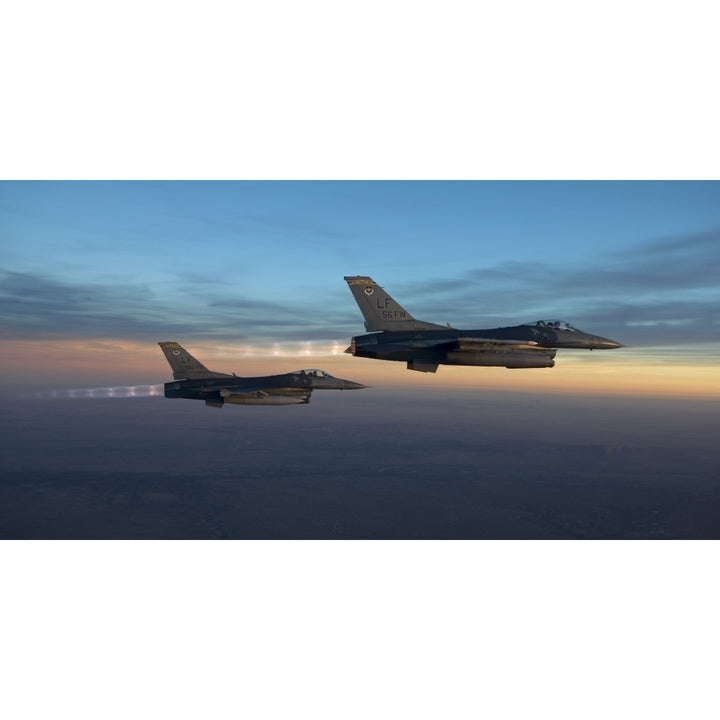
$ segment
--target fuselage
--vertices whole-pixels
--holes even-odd
[[[327,389],[358,389],[366,386],[340,378],[336,378],[321,370],[310,369],[291,373],[257,377],[248,377],[230,376],[175,380],[164,384],[165,398],[214,399],[220,402],[224,398],[250,393],[257,393],[280,396],[284,393],[290,399],[303,397],[307,398],[312,390]],[[307,400],[295,399],[294,402],[306,402]],[[293,404],[293,402],[283,403],[279,401],[275,404]],[[263,404],[273,404],[268,401]]]
[[[348,351],[356,356],[412,363],[419,361],[430,364],[501,366],[512,368],[553,367],[556,350],[561,348],[594,350],[620,348],[622,344],[600,336],[583,332],[562,321],[540,321],[522,325],[509,327],[467,330],[451,328],[424,330],[390,331],[386,330],[353,337]]]
[[[575,329],[570,330],[546,325],[527,324],[518,326],[489,329],[464,330],[453,328],[437,330],[407,331],[382,331],[353,337],[359,343],[406,343],[467,338],[513,340],[534,343],[541,347],[558,349],[563,348],[594,349],[611,349],[623,347],[623,345],[603,337],[586,333]]]

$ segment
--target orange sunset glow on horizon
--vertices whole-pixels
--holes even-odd
[[[498,390],[523,393],[596,394],[626,396],[654,396],[720,399],[720,374],[706,347],[673,349],[671,358],[664,348],[628,348],[612,351],[559,351],[554,369],[509,369],[494,367],[440,366],[435,374],[407,370],[404,363],[351,357],[343,352],[345,345],[338,342],[249,345],[214,344],[206,341],[185,343],[188,350],[211,369],[246,376],[278,374],[309,367],[318,367],[332,374],[377,388]],[[89,341],[67,340],[42,341],[22,340],[6,341],[2,369],[6,379],[13,377],[13,384],[55,389],[164,383],[172,378],[170,371],[157,344],[106,339]]]

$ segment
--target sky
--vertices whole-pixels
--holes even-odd
[[[19,535],[136,528],[134,511],[153,519],[153,538],[189,517],[215,537],[250,518],[261,525],[281,507],[313,527],[339,518],[368,536],[356,499],[391,527],[416,519],[491,535],[499,522],[585,536],[620,528],[623,537],[714,536],[717,417],[718,117],[715,7],[701,0],[676,5],[612,0],[598,10],[562,0],[509,3],[368,1],[359,9],[321,0],[302,3],[213,3],[207,8],[154,0],[114,7],[70,0],[57,9],[31,1],[6,8],[0,30],[3,90],[0,142],[0,363],[3,524]],[[316,543],[4,542],[0,610],[6,683],[0,708],[13,717],[45,716],[71,704],[74,717],[194,717],[230,712],[262,718],[310,712],[316,718],[355,717],[711,717],[715,707],[713,650],[718,642],[717,542],[370,542]],[[403,365],[353,358],[340,352],[363,322],[341,277],[367,273],[419,318],[471,329],[556,317],[627,345],[612,352],[560,353],[551,371],[440,367],[436,376],[408,372]],[[179,340],[214,369],[255,375],[316,365],[373,387],[354,393],[316,393],[307,407],[206,409],[202,403],[125,396],[170,379],[157,340]]]
[[[0,331],[8,351],[3,359],[5,384],[44,389],[155,384],[168,379],[156,341],[176,340],[219,369],[248,375],[287,371],[311,364],[365,382],[424,386],[429,380],[404,370],[404,366],[344,356],[351,335],[364,333],[361,316],[342,277],[369,274],[417,318],[463,328],[489,328],[545,319],[563,319],[586,331],[615,339],[628,347],[613,352],[560,352],[552,371],[441,367],[429,383],[540,391],[720,395],[716,366],[720,326],[717,313],[720,296],[716,270],[720,263],[720,182],[591,181],[136,181],[7,181],[0,183]]]

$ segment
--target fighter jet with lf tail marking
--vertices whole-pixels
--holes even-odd
[[[568,323],[556,320],[538,321],[512,327],[475,330],[462,330],[417,320],[368,276],[345,276],[346,281],[365,319],[365,327],[369,334],[353,337],[349,348],[345,351],[355,356],[406,362],[408,369],[423,372],[435,372],[440,364],[472,366],[497,366],[509,368],[553,368],[557,349],[564,348],[586,349],[611,349],[623,347],[621,343],[578,330]]]
[[[334,377],[324,371],[316,369],[307,369],[285,374],[255,377],[241,377],[209,370],[176,342],[158,342],[173,371],[174,381],[164,384],[164,394],[166,398],[183,398],[204,400],[207,406],[221,408],[225,403],[253,405],[284,405],[309,403],[312,390],[327,389],[345,390],[366,388],[365,385]]]

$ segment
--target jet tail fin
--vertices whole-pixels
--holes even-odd
[[[225,377],[232,377],[231,375],[215,372],[208,369],[179,344],[175,342],[158,342],[173,371],[173,377],[175,380],[184,379],[195,379]]]
[[[408,330],[437,329],[445,327],[438,325],[417,320],[368,276],[344,276],[346,281],[365,319],[365,327],[368,332],[387,330],[403,331]]]

